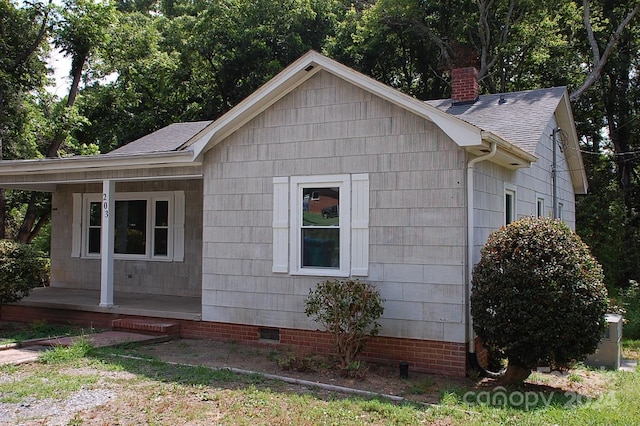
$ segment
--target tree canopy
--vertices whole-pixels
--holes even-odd
[[[608,286],[623,286],[640,271],[640,194],[638,190],[640,80],[640,4],[634,0],[524,0],[433,1],[419,0],[187,0],[65,0],[59,7],[42,0],[0,0],[0,158],[26,158],[107,152],[172,122],[194,120],[212,120],[222,115],[308,49],[315,49],[421,100],[449,97],[452,66],[474,65],[479,68],[482,92],[491,93],[566,85],[571,95],[591,190],[578,200],[577,230],[603,265]],[[0,234],[28,243],[48,219],[46,197],[0,190]],[[70,58],[70,89],[62,98],[47,93],[47,57],[52,45]]]

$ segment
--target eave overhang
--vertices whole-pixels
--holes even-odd
[[[497,152],[488,161],[495,163],[512,170],[530,167],[532,163],[537,161],[538,158],[534,155],[513,144],[510,143],[494,133],[486,131],[481,131],[481,144],[477,145],[469,146],[465,148],[466,152],[475,156],[481,156],[490,152],[492,143],[497,144]]]
[[[565,91],[561,102],[556,110],[556,119],[559,127],[567,134],[569,147],[565,151],[566,158],[569,165],[569,171],[573,185],[576,194],[586,194],[588,190],[588,181],[580,147],[579,140],[572,111],[568,92]]]
[[[179,151],[116,155],[108,154],[93,156],[78,156],[62,158],[50,158],[19,160],[6,160],[0,161],[0,187],[19,189],[45,191],[54,191],[57,184],[66,183],[97,182],[101,180],[98,176],[104,172],[118,172],[118,180],[122,181],[129,180],[167,179],[178,178],[202,178],[202,163],[194,160],[193,151]],[[172,174],[171,169],[176,170],[181,167],[180,173]],[[158,175],[159,169],[168,171]]]

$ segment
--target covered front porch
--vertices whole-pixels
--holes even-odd
[[[194,321],[201,321],[201,298],[120,292],[114,292],[114,304],[110,307],[100,306],[100,291],[96,290],[50,287],[40,287],[32,290],[30,295],[13,305],[37,308],[59,309],[64,310],[102,313],[116,315],[127,315],[168,319],[176,319]]]

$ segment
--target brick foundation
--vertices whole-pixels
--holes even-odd
[[[451,376],[464,377],[466,373],[466,345],[462,343],[441,342],[425,340],[382,337],[374,337],[369,340],[365,351],[360,355],[361,359],[371,362],[396,366],[401,361],[407,361],[411,371]],[[145,321],[157,322],[159,318],[148,318],[139,316],[12,305],[0,306],[0,318],[4,321],[27,322],[42,320],[57,324],[70,324],[88,327],[110,329],[114,320],[124,320],[128,322]],[[173,319],[167,319],[168,322],[179,324],[180,337],[187,338],[220,340],[251,344],[265,344],[260,338],[260,327],[247,325]],[[279,344],[315,353],[329,354],[333,352],[333,346],[329,335],[325,332],[293,329],[279,329],[280,337]]]

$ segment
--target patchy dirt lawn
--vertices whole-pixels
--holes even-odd
[[[437,404],[446,390],[457,389],[476,391],[493,389],[500,384],[490,379],[451,378],[409,372],[409,379],[400,379],[398,365],[371,365],[363,379],[341,377],[329,358],[290,352],[268,345],[258,347],[207,340],[180,339],[168,342],[127,348],[118,356],[107,355],[97,359],[83,359],[60,366],[36,363],[3,370],[0,381],[26,382],[36,383],[34,390],[52,383],[61,387],[53,398],[8,395],[0,390],[0,425],[132,424],[252,424],[246,420],[264,415],[258,410],[268,410],[267,419],[275,419],[284,424],[315,424],[303,417],[296,418],[292,413],[304,412],[307,403],[312,411],[317,403],[294,397],[311,398],[315,401],[335,401],[352,395],[331,389],[322,389],[310,384],[295,384],[263,379],[253,374],[221,380],[204,371],[178,372],[181,365],[239,369],[396,396],[420,403]],[[551,392],[574,392],[589,397],[596,397],[604,391],[607,385],[596,371],[577,370],[563,373],[534,374],[524,386],[524,390]],[[412,415],[424,417],[408,420],[406,424],[454,424],[447,418],[430,418],[426,410],[416,410]],[[360,418],[350,424],[387,424],[388,419],[376,417],[375,410],[361,415],[372,417]],[[129,356],[150,357],[179,365],[149,362],[126,364]],[[284,368],[295,364],[306,372]],[[191,380],[188,374],[201,374]]]
[[[456,378],[417,373],[410,370],[408,379],[400,378],[398,365],[367,365],[368,369],[364,377],[360,379],[343,377],[335,367],[335,363],[328,358],[302,352],[289,352],[275,347],[263,346],[258,347],[206,340],[182,339],[164,343],[142,346],[136,351],[142,354],[159,358],[164,361],[193,365],[203,365],[216,368],[230,367],[257,372],[289,377],[315,382],[395,396],[400,396],[412,401],[435,404],[439,402],[443,391],[453,388],[460,388],[472,390],[489,389],[500,385],[495,379]],[[567,392],[573,392],[590,397],[594,397],[602,393],[607,384],[597,372],[585,370],[574,370],[562,372],[533,373],[525,383],[523,390]],[[293,369],[285,369],[281,364],[292,358],[298,360],[306,360],[315,367],[313,371],[297,371]]]

